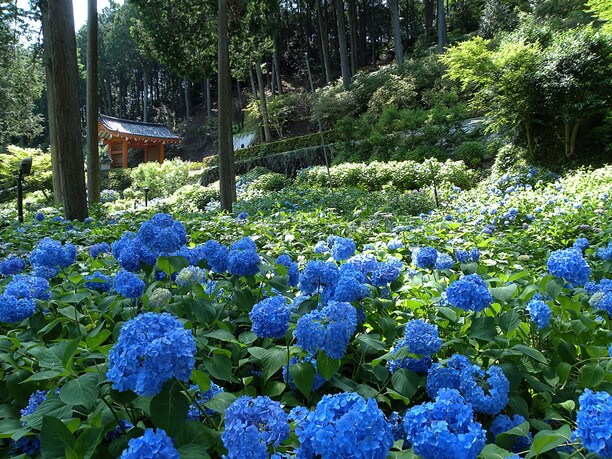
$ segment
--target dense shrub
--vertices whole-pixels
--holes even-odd
[[[31,173],[25,177],[24,184],[25,190],[29,192],[40,191],[50,195],[52,191],[52,176],[51,157],[50,152],[43,153],[40,149],[34,149],[22,148],[14,146],[8,146],[6,153],[0,153],[0,202],[6,202],[14,199],[16,194],[16,181],[15,177],[21,161],[26,158],[32,158],[32,166]]]
[[[219,200],[219,187],[214,184],[206,186],[198,184],[188,184],[180,188],[173,193],[168,203],[175,212],[195,212],[204,210],[211,200]]]
[[[460,144],[455,150],[455,158],[464,161],[468,166],[472,167],[479,166],[485,158],[486,154],[486,149],[485,145],[481,142],[475,141],[471,141]]]
[[[132,183],[131,173],[130,169],[117,168],[103,171],[100,172],[101,189],[107,189],[114,190],[121,192],[126,189],[130,187]]]
[[[263,191],[277,191],[283,189],[288,183],[288,178],[283,174],[278,173],[274,172],[268,172],[254,179],[250,186],[252,188],[256,190]]]
[[[190,182],[188,163],[178,159],[165,161],[161,164],[154,162],[145,162],[130,170],[130,174],[132,181],[132,188],[139,190],[150,189],[149,195],[151,198],[160,197],[166,197],[171,195],[177,190]]]
[[[368,103],[368,111],[375,114],[379,114],[387,107],[392,106],[400,109],[413,108],[418,102],[415,82],[413,78],[409,76],[403,78],[397,75],[390,75],[389,79],[379,88],[373,93]]]

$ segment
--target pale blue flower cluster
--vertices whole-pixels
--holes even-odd
[[[449,304],[464,310],[477,311],[481,311],[491,305],[493,298],[487,287],[485,281],[477,274],[470,274],[459,279],[451,284],[446,291],[446,296]]]
[[[12,256],[5,259],[5,260],[0,263],[0,275],[6,277],[12,275],[17,274],[21,272],[25,269],[26,265],[25,260],[18,257]]]
[[[296,454],[297,458],[307,458],[320,457],[327,458],[386,459],[393,442],[392,426],[388,422],[374,399],[365,399],[357,393],[345,392],[337,394],[324,396],[312,412],[301,406],[291,411],[291,416],[296,422],[296,434],[300,442],[300,447]]]
[[[602,458],[607,459],[612,458],[612,395],[604,391],[596,392],[586,389],[579,398],[579,408],[576,420],[577,428],[576,435],[588,451],[599,454]]]
[[[304,315],[298,319],[297,325],[293,333],[298,345],[310,353],[315,353],[320,349],[332,358],[341,359],[344,355],[349,342],[355,331],[357,324],[357,314],[355,308],[349,303],[331,301],[328,305]]]
[[[172,293],[168,289],[162,288],[157,288],[150,294],[149,299],[149,305],[154,308],[160,308],[170,303],[172,297]]]
[[[269,445],[277,447],[290,436],[289,420],[280,403],[265,396],[259,396],[254,398],[247,396],[242,396],[233,402],[225,411],[225,429],[221,436],[224,445],[228,452],[227,459],[241,459],[245,458],[260,459],[268,459],[269,455],[268,451]]]
[[[438,327],[427,323],[422,320],[412,320],[406,325],[404,336],[393,348],[392,354],[397,354],[399,350],[405,348],[411,354],[417,354],[417,358],[408,356],[403,358],[389,361],[388,368],[392,374],[400,368],[407,368],[419,372],[426,372],[431,363],[431,356],[441,349],[442,341],[438,335]]]
[[[130,439],[127,447],[120,456],[121,459],[179,459],[180,455],[178,451],[174,446],[171,438],[167,435],[165,431],[161,429],[157,429],[147,428],[142,436]]]
[[[612,317],[612,279],[601,279],[599,283],[589,282],[585,285],[585,289],[591,296],[589,303],[593,308],[603,310],[607,312],[608,316]]]
[[[158,393],[166,381],[174,377],[180,380],[188,380],[194,367],[196,346],[191,331],[186,330],[177,318],[167,313],[144,313],[125,323],[121,329],[118,339],[109,354],[109,365],[107,377],[113,384],[113,388],[120,391],[131,390],[140,395],[153,395]]]
[[[284,297],[280,296],[281,295],[267,298],[255,304],[249,314],[252,324],[252,330],[258,337],[265,338],[282,338],[286,333],[289,327],[289,320],[291,315],[291,311]]]
[[[555,276],[565,280],[574,286],[583,286],[589,281],[591,270],[580,250],[573,248],[562,250],[558,250],[551,253],[547,262],[547,267],[550,273]]]
[[[139,298],[144,292],[146,285],[138,276],[125,270],[123,270],[116,274],[112,281],[112,286],[115,291],[126,298]]]
[[[461,395],[455,389],[441,389],[434,402],[428,402],[414,407],[407,411],[404,420],[404,424],[408,441],[412,444],[415,453],[426,459],[475,459],[484,447],[486,439],[486,433],[481,424],[476,421],[470,404],[465,402]]]
[[[532,320],[540,329],[547,327],[549,325],[552,314],[551,308],[548,304],[541,300],[537,299],[532,299],[527,304],[526,308],[529,313]]]
[[[206,276],[206,271],[196,266],[189,266],[180,270],[176,277],[175,281],[178,286],[189,286],[204,283]]]
[[[57,276],[60,268],[66,268],[75,262],[76,256],[76,247],[70,243],[63,245],[59,242],[47,237],[42,240],[31,252],[29,258],[30,263],[34,269],[35,275],[49,279]]]

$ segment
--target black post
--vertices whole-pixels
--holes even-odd
[[[20,169],[17,175],[17,203],[18,219],[19,223],[24,223],[23,208],[23,175]]]
[[[145,199],[145,207],[148,207],[148,195],[150,190],[147,186],[145,189],[144,187]]]

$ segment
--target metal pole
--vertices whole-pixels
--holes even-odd
[[[20,170],[17,175],[17,202],[18,220],[20,223],[24,223],[23,208],[23,176]]]
[[[150,190],[149,188],[145,188],[144,190],[145,196],[145,207],[148,207],[148,195]]]

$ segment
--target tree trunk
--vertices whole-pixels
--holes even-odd
[[[282,80],[281,76],[280,65],[281,60],[280,55],[280,50],[278,44],[278,33],[275,37],[272,62],[275,70],[276,80],[278,93],[281,95],[283,94]]]
[[[191,107],[190,103],[190,99],[189,82],[186,80],[183,81],[184,93],[185,109],[186,111],[185,120],[188,120],[190,117]]]
[[[395,51],[395,60],[398,67],[402,66],[404,61],[403,54],[403,49],[401,37],[400,17],[399,12],[399,4],[398,0],[389,0],[389,7],[391,15],[393,35],[394,39]]]
[[[530,158],[533,158],[533,142],[532,135],[529,122],[528,124],[527,122],[525,126],[528,149],[528,153]]]
[[[329,46],[327,28],[325,21],[324,22],[320,4],[321,0],[316,0],[316,8],[318,25],[322,52],[323,64],[325,76],[325,81],[328,86],[331,82],[331,72],[329,54]]]
[[[253,73],[252,67],[250,68],[249,69],[249,74],[252,92],[254,102],[255,101],[259,101],[259,98],[257,92],[255,80]],[[258,137],[260,141],[263,141],[264,137],[263,125],[263,121],[259,127],[259,132]]]
[[[424,0],[425,30],[427,37],[432,33],[434,20],[434,0]]]
[[[98,203],[100,200],[100,180],[99,176],[100,168],[100,161],[98,145],[98,31],[97,0],[88,0],[87,45],[87,145],[87,182],[88,200],[92,203]]]
[[[126,114],[125,105],[125,96],[126,92],[125,87],[126,85],[124,72],[120,72],[119,77],[119,118],[125,118]]]
[[[230,212],[236,199],[235,174],[232,127],[232,110],[231,79],[229,53],[228,22],[227,0],[218,0],[218,94],[219,150],[219,170],[220,192],[221,209]]]
[[[348,0],[348,17],[349,21],[350,43],[350,52],[351,74],[354,75],[357,73],[357,57],[358,53],[357,38],[357,20],[355,0]]]
[[[239,121],[242,127],[244,123],[244,114],[243,110],[244,106],[242,94],[242,90],[239,79],[237,77],[236,82],[237,88],[237,92],[239,111]]]
[[[268,116],[266,96],[265,93],[265,89],[263,81],[263,77],[260,64],[255,64],[255,68],[257,77],[260,95],[260,108],[262,117],[264,132],[265,141],[267,142],[271,141],[271,133],[270,133]]]
[[[57,134],[58,136],[58,129],[56,124],[54,87],[53,74],[51,68],[51,63],[52,59],[51,54],[50,44],[45,40],[44,47],[44,61],[46,80],[49,130],[53,189],[54,201],[56,205],[61,206],[63,202],[63,196],[61,182],[60,162],[59,155]],[[49,32],[49,18],[46,3],[41,2],[43,36],[48,36]]]
[[[576,145],[577,137],[579,129],[581,122],[581,120],[577,120],[572,129],[570,144],[570,157],[574,157],[574,156],[576,152]]]
[[[47,22],[49,26],[45,31],[44,42],[49,45],[54,96],[54,114],[57,131],[57,138],[65,219],[70,220],[76,219],[83,220],[87,217],[87,201],[82,150],[79,95],[78,90],[79,85],[72,4],[71,0],[56,0],[48,2],[41,2],[41,7],[44,14],[48,15]]]
[[[145,66],[143,70],[143,121],[148,123],[148,108],[149,88],[149,76],[148,71]]]
[[[351,84],[351,79],[350,68],[347,45],[344,15],[344,7],[343,0],[335,0],[336,15],[338,32],[338,36],[340,55],[342,79],[345,90],[349,91]]]
[[[438,40],[437,52],[441,54],[444,53],[447,43],[447,36],[445,16],[445,9],[444,0],[437,0],[437,18]]]
[[[274,62],[274,57],[272,57],[271,74],[270,84],[271,98],[272,99],[275,97],[276,93],[276,77],[275,73],[276,73]]]
[[[211,85],[210,78],[206,77],[208,78],[205,78],[205,91],[206,109],[207,119],[210,119],[212,116],[212,112],[211,91]]]

